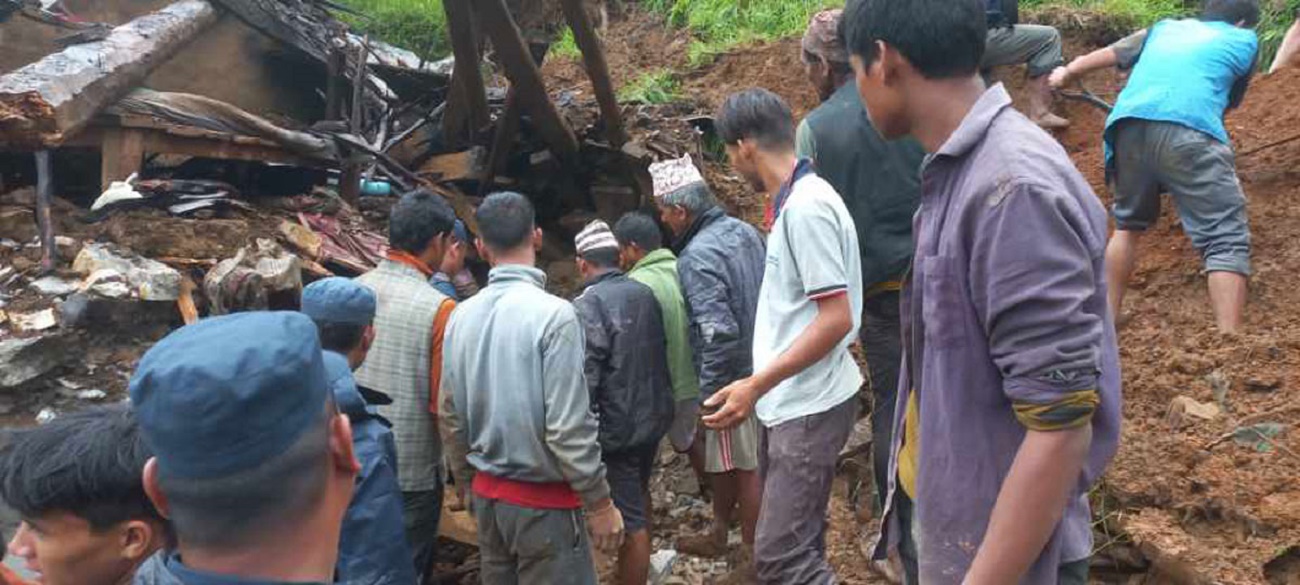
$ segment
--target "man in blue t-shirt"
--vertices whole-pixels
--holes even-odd
[[[1106,250],[1110,309],[1118,317],[1128,280],[1135,268],[1140,234],[1156,222],[1160,212],[1160,192],[1171,193],[1186,232],[1203,257],[1212,307],[1220,330],[1230,334],[1240,329],[1246,301],[1251,245],[1244,195],[1235,170],[1235,158],[1223,120],[1224,112],[1240,104],[1257,63],[1259,41],[1253,28],[1260,19],[1258,0],[1206,0],[1199,19],[1165,20],[1107,47],[1079,58],[1053,72],[1050,81],[1057,88],[1090,71],[1111,66],[1133,70],[1128,83],[1115,104],[1104,131],[1107,177],[1115,194],[1114,213],[1116,230]]]

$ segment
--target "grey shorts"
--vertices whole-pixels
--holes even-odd
[[[674,419],[668,433],[669,442],[677,453],[685,453],[689,451],[694,443],[699,417],[700,398],[692,398],[676,402]]]
[[[480,581],[486,585],[512,585],[542,583],[561,583],[577,585],[595,585],[598,583],[582,510],[545,510],[521,507],[494,500],[475,499],[474,504],[480,547]]]
[[[1160,214],[1162,191],[1170,194],[1178,210],[1185,232],[1202,255],[1207,272],[1223,271],[1250,275],[1251,238],[1246,211],[1246,199],[1235,170],[1235,156],[1230,146],[1202,132],[1174,123],[1132,119],[1120,121],[1111,131],[1114,154],[1107,175],[1115,195],[1113,211],[1117,229],[1125,231],[1144,231],[1156,222]]]
[[[719,431],[708,429],[702,430],[705,443],[705,472],[710,473],[726,473],[734,471],[756,471],[759,466],[759,425],[756,415],[752,415],[735,428]]]

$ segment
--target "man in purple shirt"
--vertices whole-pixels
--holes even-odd
[[[923,167],[921,205],[914,221],[915,259],[902,299],[904,358],[891,459],[890,491],[880,554],[893,546],[916,562],[907,568],[909,582],[985,584],[1032,583],[1085,583],[1092,543],[1087,492],[1117,451],[1120,421],[1120,380],[1113,321],[1107,310],[1104,255],[1107,233],[1106,212],[1058,143],[1011,107],[1010,97],[1001,85],[987,90],[978,73],[984,47],[985,17],[981,0],[855,0],[846,12],[844,25],[860,92],[875,127],[888,139],[911,134],[930,152]]]

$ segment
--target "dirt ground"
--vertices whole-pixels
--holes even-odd
[[[1121,335],[1126,420],[1122,448],[1097,495],[1097,556],[1127,557],[1131,563],[1152,565],[1136,582],[1295,583],[1296,546],[1300,546],[1300,442],[1297,363],[1300,359],[1300,295],[1293,283],[1300,266],[1300,207],[1295,204],[1300,191],[1300,141],[1255,150],[1300,133],[1300,71],[1256,79],[1242,108],[1228,116],[1254,236],[1254,264],[1247,332],[1233,338],[1216,333],[1209,309],[1199,255],[1185,238],[1174,210],[1167,203],[1160,221],[1144,239],[1141,258],[1127,303]],[[802,76],[795,39],[741,49],[719,57],[714,63],[682,75],[683,100],[707,115],[729,92],[762,85],[784,96],[800,116],[817,104]],[[665,34],[657,17],[635,12],[611,25],[609,56],[616,83],[625,83],[644,71],[681,67],[686,49],[685,33]],[[1074,124],[1058,138],[1104,203],[1111,198],[1105,186],[1101,138],[1106,114],[1092,105],[1062,100],[1057,106]],[[859,551],[862,534],[870,532],[848,511],[841,488],[836,490],[827,553],[848,582],[873,582]],[[709,161],[705,172],[726,206],[752,222],[761,217],[762,201],[720,161]],[[1210,421],[1186,417],[1172,425],[1168,415],[1171,401],[1182,395],[1203,403],[1216,403],[1212,385],[1223,390],[1222,413]],[[1220,439],[1240,426],[1271,422],[1284,425],[1283,433],[1258,448]],[[1102,22],[1070,33],[1067,52],[1074,56],[1117,34]],[[1118,74],[1105,71],[1085,81],[1090,90],[1112,103],[1124,82]],[[582,70],[576,64],[557,61],[547,65],[548,75],[581,86]],[[702,524],[675,520],[658,524],[666,542],[684,527],[697,530]],[[1023,85],[1020,72],[1009,70],[995,74],[1017,93]],[[1094,576],[1101,583],[1121,578]],[[1134,548],[1146,557],[1133,559]]]

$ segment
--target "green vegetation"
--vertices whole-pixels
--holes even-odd
[[[1021,0],[1021,11],[1038,7],[1061,6],[1096,12],[1107,16],[1133,27],[1144,27],[1164,18],[1183,16],[1192,11],[1188,6],[1194,6],[1194,2],[1190,4],[1182,0]]]
[[[633,102],[649,104],[662,104],[671,102],[679,98],[680,83],[673,73],[666,69],[647,72],[622,88],[618,93],[619,102]]]
[[[566,27],[560,39],[549,49],[552,56],[563,59],[572,59],[576,60],[581,58],[581,52],[577,44],[571,29]]]
[[[666,16],[670,25],[689,29],[693,34],[694,39],[689,50],[690,65],[697,66],[706,63],[716,55],[740,44],[786,37],[801,34],[813,14],[825,8],[843,6],[845,0],[642,0],[642,6],[652,11]]]
[[[442,58],[450,53],[450,44],[445,33],[445,14],[441,0],[340,0],[340,3],[366,16],[359,17],[341,12],[337,15],[363,33],[367,33],[388,43],[413,51],[419,55],[431,60]]]

